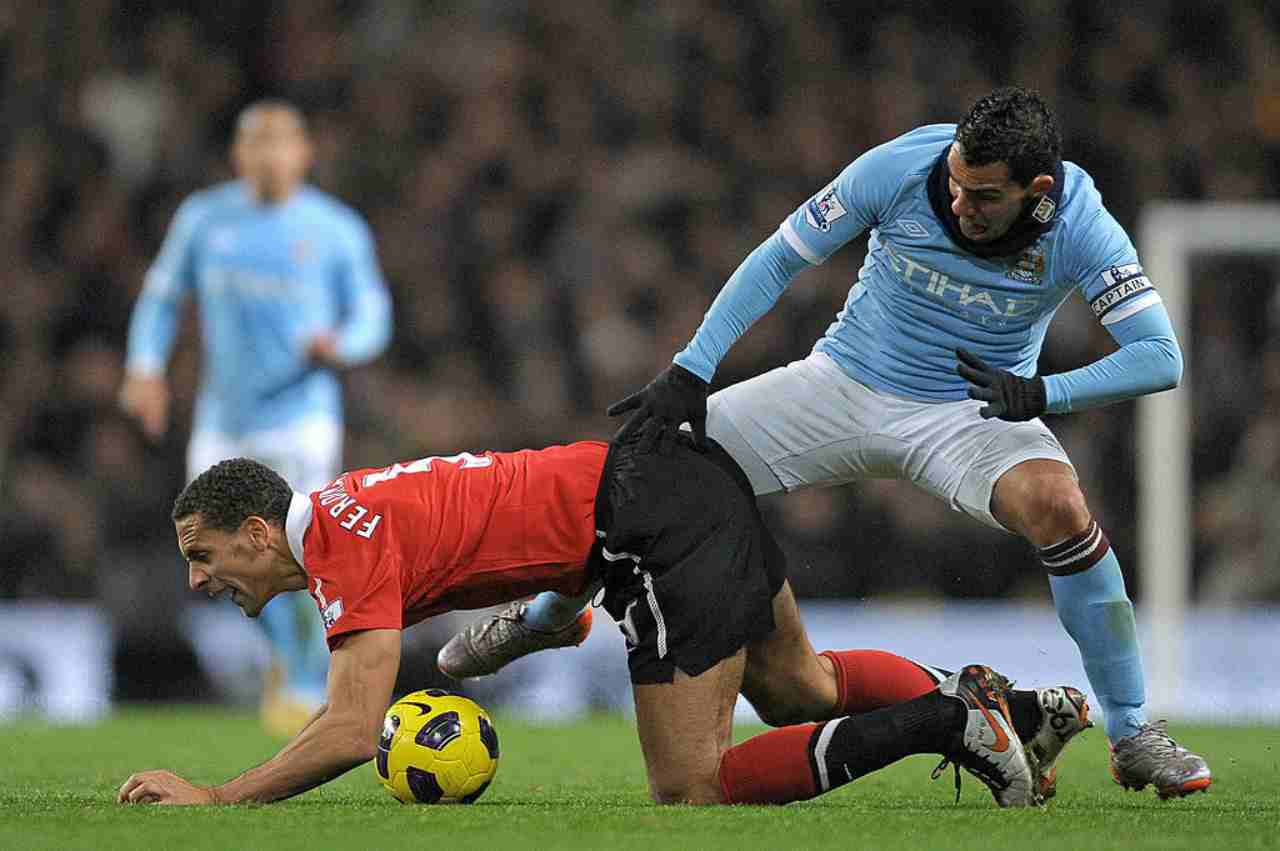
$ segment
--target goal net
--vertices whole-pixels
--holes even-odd
[[[1193,543],[1192,396],[1196,360],[1191,317],[1193,298],[1192,262],[1197,254],[1280,254],[1280,205],[1260,203],[1160,203],[1149,204],[1142,212],[1137,233],[1139,255],[1147,273],[1163,298],[1183,352],[1184,372],[1179,390],[1145,397],[1138,401],[1137,427],[1138,568],[1142,586],[1141,615],[1148,638],[1143,649],[1148,671],[1148,700],[1154,718],[1176,711],[1187,637],[1184,628],[1191,600]]]

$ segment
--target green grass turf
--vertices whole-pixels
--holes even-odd
[[[753,849],[757,848],[996,849],[1255,849],[1280,847],[1280,727],[1227,728],[1174,725],[1174,734],[1209,757],[1216,777],[1210,794],[1161,803],[1150,790],[1139,794],[1120,790],[1107,775],[1105,742],[1100,730],[1090,730],[1070,746],[1062,762],[1059,796],[1043,811],[1000,811],[980,782],[966,776],[961,803],[955,805],[950,773],[934,784],[927,779],[935,760],[917,756],[815,801],[787,807],[659,808],[648,803],[639,751],[631,725],[622,718],[602,717],[566,726],[535,726],[495,717],[502,743],[502,764],[493,786],[477,804],[467,807],[403,806],[377,786],[372,766],[363,766],[333,783],[287,802],[264,806],[197,808],[124,807],[113,803],[117,786],[134,770],[168,767],[197,782],[220,781],[270,756],[279,743],[262,734],[253,718],[205,707],[126,708],[105,724],[90,728],[54,728],[30,722],[0,728],[0,849],[123,849],[157,851],[200,849],[433,849],[489,851],[496,849]]]

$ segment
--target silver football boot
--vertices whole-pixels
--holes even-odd
[[[1160,798],[1182,797],[1197,791],[1206,791],[1212,781],[1211,771],[1204,758],[1179,745],[1167,734],[1167,722],[1163,720],[1142,725],[1136,734],[1119,739],[1111,747],[1111,772],[1116,782],[1131,790],[1141,790],[1149,784],[1154,786]]]
[[[572,623],[557,631],[544,631],[533,629],[524,622],[529,601],[522,600],[513,603],[487,620],[473,623],[449,640],[438,652],[437,664],[440,671],[450,677],[460,679],[490,675],[522,656],[542,650],[580,645],[590,632],[592,621],[592,608],[585,608]]]

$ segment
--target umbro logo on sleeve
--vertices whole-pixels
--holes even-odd
[[[917,238],[923,238],[928,236],[928,229],[914,219],[906,218],[901,218],[897,222],[901,230],[909,236]]]

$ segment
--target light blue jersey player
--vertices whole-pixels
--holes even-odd
[[[384,351],[391,333],[391,306],[367,225],[355,211],[303,181],[312,154],[302,115],[286,102],[262,101],[247,107],[238,120],[232,155],[239,179],[193,194],[180,206],[132,313],[122,402],[154,440],[164,432],[168,417],[168,392],[163,373],[179,326],[181,304],[189,297],[197,302],[202,344],[202,372],[187,460],[189,477],[228,457],[248,456],[274,467],[301,493],[321,489],[342,469],[343,415],[338,369],[368,361]],[[287,733],[323,701],[328,655],[320,623],[307,596],[289,594],[267,607],[262,619],[284,680],[267,692],[264,710],[269,726]]]
[[[866,152],[786,219],[736,270],[712,304],[691,342],[651,384],[609,409],[691,426],[722,444],[744,469],[758,494],[833,485],[869,478],[899,478],[912,482],[983,523],[1021,535],[1037,547],[1061,621],[1074,639],[1106,722],[1116,781],[1136,789],[1152,784],[1162,797],[1205,789],[1212,781],[1207,763],[1179,746],[1144,715],[1145,685],[1133,614],[1115,552],[1087,507],[1070,460],[1039,415],[1076,411],[1175,387],[1181,377],[1181,355],[1161,299],[1143,270],[1130,239],[1107,211],[1087,172],[1061,158],[1057,122],[1037,94],[1012,87],[979,99],[961,123],[925,126]],[[843,308],[807,358],[707,396],[707,386],[731,345],[778,300],[797,272],[822,263],[848,242],[869,231],[868,254]],[[1056,309],[1077,290],[1119,345],[1117,351],[1083,368],[1044,377],[1035,375],[1045,332]],[[545,635],[575,612],[575,601],[544,595],[529,605],[524,621],[529,630]]]

